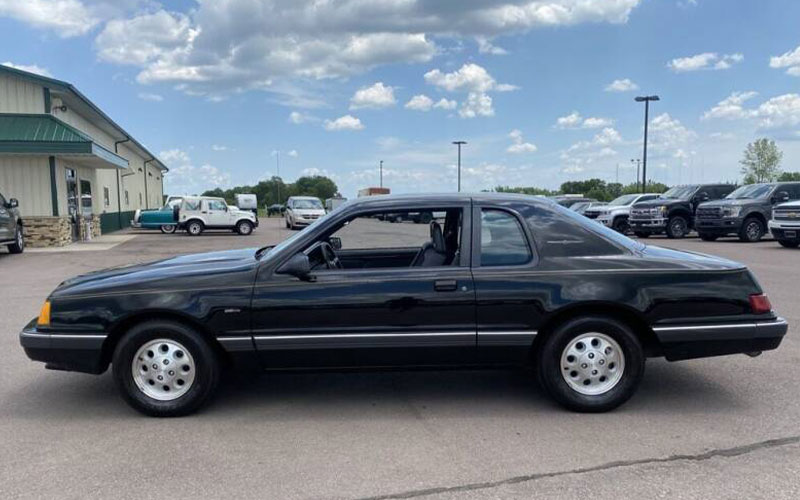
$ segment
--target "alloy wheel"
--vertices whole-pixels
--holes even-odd
[[[133,380],[139,390],[147,396],[158,401],[171,401],[180,397],[190,390],[195,379],[196,365],[190,352],[179,342],[169,339],[156,339],[146,343],[139,348],[134,357],[131,366],[131,372]]]
[[[602,395],[614,388],[622,378],[625,367],[625,356],[619,344],[612,338],[605,334],[597,332],[588,332],[572,339],[563,350],[561,357],[562,376],[571,389],[583,395]]]

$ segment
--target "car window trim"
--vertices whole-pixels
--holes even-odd
[[[530,228],[524,223],[524,219],[519,212],[506,206],[482,202],[483,203],[473,203],[472,218],[473,233],[472,258],[471,267],[474,269],[488,269],[497,270],[530,268],[537,267],[540,259],[534,243],[534,238]],[[530,257],[525,263],[494,266],[482,266],[480,261],[481,257],[481,247],[482,225],[481,213],[483,209],[496,210],[505,212],[515,218],[520,228],[528,246]]]

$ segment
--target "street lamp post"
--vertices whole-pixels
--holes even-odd
[[[661,99],[656,94],[651,96],[638,96],[634,98],[636,102],[645,102],[644,140],[643,149],[642,174],[642,185],[643,187],[642,192],[646,191],[646,175],[647,153],[648,127],[649,103],[651,101],[658,101]]]
[[[276,183],[277,191],[277,203],[281,204],[280,181],[280,152],[276,150],[276,173],[277,179]]]
[[[379,184],[382,189],[383,186],[383,177],[382,172],[383,160],[380,160],[379,165]]]
[[[461,190],[461,146],[468,143],[465,141],[453,141],[452,144],[457,145],[458,153],[458,192],[462,191]]]
[[[632,164],[636,163],[637,169],[636,179],[636,183],[637,191],[639,190],[640,182],[640,171],[641,159],[631,159],[631,164]],[[644,191],[640,191],[638,192],[642,192]]]

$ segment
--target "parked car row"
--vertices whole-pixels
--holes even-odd
[[[218,229],[231,230],[241,235],[250,235],[258,225],[257,213],[251,209],[242,209],[236,206],[228,205],[223,198],[198,196],[175,196],[169,198],[162,209],[152,210],[137,210],[131,223],[133,228],[158,229],[163,233],[167,234],[182,230],[193,236],[197,236],[208,230]]]
[[[670,238],[684,238],[694,229],[703,241],[712,241],[725,236],[736,236],[743,242],[758,242],[769,231],[782,246],[793,248],[800,245],[800,182],[752,184],[738,187],[731,184],[707,184],[675,186],[662,194],[635,194],[623,195],[605,205],[599,205],[586,201],[573,202],[576,196],[556,201],[560,204],[571,203],[571,209],[624,234],[631,232],[641,239],[654,234],[665,234]]]

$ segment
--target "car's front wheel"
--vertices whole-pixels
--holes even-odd
[[[14,243],[8,245],[9,252],[13,254],[19,254],[23,252],[25,247],[24,234],[23,228],[21,225],[17,225],[16,228]]]
[[[683,216],[678,215],[670,218],[667,223],[666,232],[669,239],[678,239],[683,238],[689,234],[689,225],[687,221]]]
[[[541,382],[549,394],[562,406],[578,412],[602,412],[614,409],[629,399],[636,391],[644,373],[645,355],[639,339],[627,325],[615,319],[599,316],[586,316],[569,320],[556,327],[538,348],[537,368]]]
[[[761,240],[765,232],[764,224],[756,217],[749,217],[744,221],[740,230],[739,237],[740,241],[747,242],[757,242]]]
[[[630,226],[627,217],[618,217],[614,219],[612,227],[616,231],[622,234],[626,234],[630,231]]]
[[[169,321],[154,320],[136,325],[121,338],[115,349],[112,360],[114,378],[124,400],[135,409],[150,416],[167,417],[187,415],[199,409],[213,394],[220,378],[220,366],[215,352],[205,339],[196,331],[180,323]]]
[[[189,235],[195,236],[199,236],[204,230],[204,226],[202,222],[194,220],[196,221],[191,221],[186,225],[186,230]]]
[[[177,226],[174,224],[166,224],[159,227],[160,231],[165,234],[172,234],[176,232]]]
[[[248,235],[252,234],[254,226],[250,221],[243,220],[238,222],[236,226],[236,231],[241,235]]]

